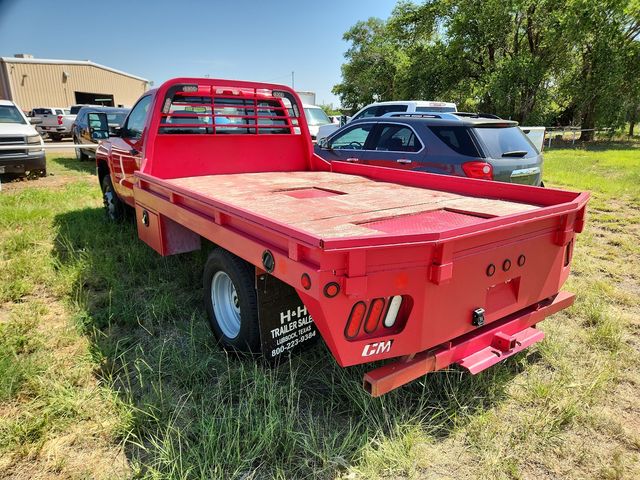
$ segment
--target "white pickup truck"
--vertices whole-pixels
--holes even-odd
[[[46,134],[54,141],[60,141],[62,138],[71,136],[71,127],[77,116],[71,114],[69,108],[51,107],[40,107],[32,109],[32,117],[41,118],[41,123],[38,124],[36,128],[42,135]]]

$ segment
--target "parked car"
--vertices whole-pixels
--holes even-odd
[[[318,106],[304,104],[303,107],[307,121],[312,140],[315,141],[318,133],[319,128],[324,125],[331,125],[332,123],[331,119],[330,119],[322,108]]]
[[[112,131],[122,126],[130,110],[126,108],[105,107],[95,106],[84,106],[78,110],[77,118],[72,127],[72,137],[75,144],[97,144],[102,138],[93,131],[100,126],[98,117],[89,115],[92,113],[105,113],[107,118],[109,128]],[[95,149],[92,149],[79,147],[75,149],[76,153],[76,158],[81,161],[90,158],[95,158]]]
[[[32,109],[32,117],[43,120],[37,124],[36,129],[42,134],[47,135],[54,141],[59,141],[63,138],[71,136],[71,126],[75,119],[76,115],[71,113],[70,109],[58,107],[40,107]]]
[[[395,101],[377,102],[366,106],[360,110],[352,117],[347,117],[346,123],[356,120],[367,118],[384,116],[385,114],[402,112],[409,113],[424,113],[457,112],[457,107],[455,103],[445,102],[412,100],[414,101]],[[328,136],[340,128],[335,124],[320,127],[317,136],[317,140]]]
[[[518,127],[516,122],[480,116],[448,114],[395,114],[389,117],[363,119],[354,121],[346,125],[329,137],[320,141],[315,148],[317,154],[329,161],[341,161],[427,172],[540,186],[542,173],[542,156],[528,138]]]
[[[0,151],[0,174],[16,174],[20,176],[46,176],[46,161],[42,138],[25,115],[13,102],[6,100],[0,100],[0,147],[4,147]],[[41,120],[37,118],[32,120],[35,124]]]

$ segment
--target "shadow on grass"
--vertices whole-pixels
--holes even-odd
[[[201,301],[200,274],[207,250],[163,259],[137,239],[134,224],[109,224],[100,209],[84,209],[58,216],[54,256],[60,273],[69,280],[77,306],[78,322],[92,342],[93,355],[101,367],[96,375],[119,395],[128,413],[123,413],[121,430],[132,465],[139,465],[142,473],[171,477],[228,478],[247,476],[262,478],[332,478],[359,459],[364,449],[376,450],[376,442],[401,440],[410,431],[437,438],[446,437],[455,428],[503,399],[506,386],[526,361],[522,356],[474,377],[455,370],[436,373],[378,399],[370,398],[361,387],[362,374],[372,367],[339,368],[323,344],[295,357],[274,370],[249,358],[238,358],[219,349],[207,327]]]
[[[85,161],[81,161],[75,158],[75,153],[71,150],[68,157],[53,157],[54,161],[66,169],[78,171],[84,173],[96,174],[96,165],[95,161],[91,159]]]

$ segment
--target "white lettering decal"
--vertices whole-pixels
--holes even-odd
[[[370,344],[365,345],[364,350],[363,348],[362,356],[365,357],[376,355],[389,352],[391,348],[393,340],[388,340],[384,342],[377,342]]]

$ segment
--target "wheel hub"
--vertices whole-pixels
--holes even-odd
[[[222,271],[218,271],[214,275],[211,282],[211,290],[210,294],[214,312],[215,319],[223,334],[228,338],[232,339],[238,336],[240,330],[241,322],[240,301],[234,284],[228,274]]]

